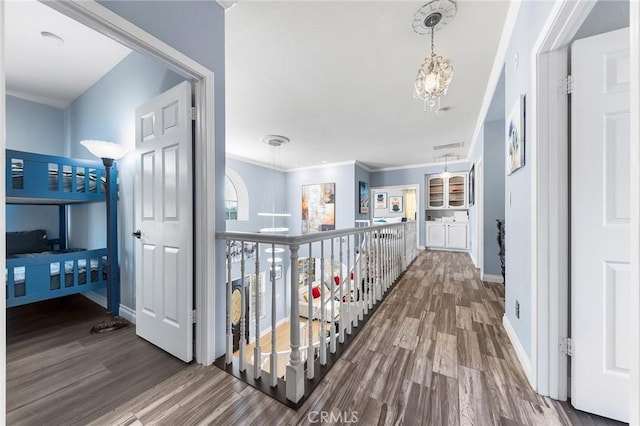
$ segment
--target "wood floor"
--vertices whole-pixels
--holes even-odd
[[[530,388],[501,324],[503,304],[503,285],[482,283],[466,254],[428,251],[422,253],[392,291],[346,352],[299,410],[292,410],[217,368],[177,362],[139,339],[129,330],[95,353],[96,361],[82,360],[76,352],[82,347],[100,345],[87,334],[74,340],[72,332],[54,329],[51,336],[22,324],[24,338],[11,331],[13,321],[9,317],[8,368],[8,424],[185,425],[207,424],[222,425],[274,425],[319,423],[324,415],[325,424],[396,425],[518,425],[574,424],[595,425],[618,423],[573,410],[569,405],[538,396]],[[138,381],[148,381],[130,393],[129,386],[108,378],[109,369],[123,363],[117,376],[122,378],[127,370]],[[97,377],[84,386],[68,389],[62,372],[72,367],[80,384],[83,377]],[[128,358],[120,352],[141,342],[150,355]],[[47,370],[51,372],[36,378],[17,370]],[[49,346],[55,341],[61,341],[68,334],[67,349]],[[166,372],[166,378],[159,379],[159,370]]]

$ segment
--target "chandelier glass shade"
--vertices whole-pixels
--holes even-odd
[[[421,35],[430,34],[430,53],[425,59],[418,71],[414,86],[414,97],[423,101],[425,112],[428,107],[431,112],[438,112],[441,108],[440,98],[447,93],[453,76],[453,68],[449,60],[445,57],[435,53],[434,34],[449,24],[453,19],[456,13],[456,4],[450,0],[433,0],[423,6],[414,14],[413,27],[414,31]]]
[[[446,94],[453,77],[453,68],[448,59],[435,53],[433,35],[434,31],[432,27],[431,32],[431,54],[427,56],[418,71],[415,83],[415,88],[414,97],[423,100],[425,111],[428,105],[430,112],[438,111],[441,106],[440,98]]]

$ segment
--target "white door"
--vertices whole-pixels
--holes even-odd
[[[456,249],[467,249],[467,224],[447,224],[447,237],[446,247]]]
[[[576,408],[603,416],[628,422],[631,355],[630,302],[630,202],[630,107],[629,30],[624,29],[576,41],[572,46],[573,89],[572,96],[571,192],[571,331],[574,344],[574,354],[571,364],[571,401]]]
[[[140,233],[140,241],[136,245],[135,267],[136,275],[136,329],[138,335],[186,362],[192,361],[193,343],[193,325],[190,319],[193,308],[193,255],[192,151],[191,86],[189,82],[184,82],[136,109],[136,131],[137,167],[135,205],[136,225]]]

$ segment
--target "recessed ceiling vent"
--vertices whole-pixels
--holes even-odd
[[[458,143],[453,143],[435,146],[432,148],[435,150],[450,149],[455,148],[459,148],[464,146],[464,142],[456,142]]]

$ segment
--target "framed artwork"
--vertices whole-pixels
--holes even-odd
[[[393,196],[389,197],[389,211],[395,213],[399,213],[403,212],[403,197],[401,196]]]
[[[272,268],[272,272],[276,280],[282,278],[282,265],[273,265]]]
[[[301,202],[302,206],[301,217],[302,221],[302,234],[316,233],[335,229],[335,183],[325,183],[321,184],[302,185],[302,198]]]
[[[230,255],[232,263],[241,262],[243,251],[245,261],[254,258],[256,253],[256,243],[252,242],[245,242],[243,246],[242,243],[243,242],[234,240],[230,245],[231,246],[227,245],[227,254]]]
[[[475,201],[475,164],[473,164],[470,171],[469,172],[469,186],[468,191],[469,195],[468,200],[468,204],[469,206],[474,205]]]
[[[365,182],[359,181],[359,214],[369,214],[370,197],[370,193],[369,184]]]
[[[375,195],[375,208],[378,209],[386,209],[387,207],[387,193],[385,192],[376,192]]]
[[[510,114],[507,129],[506,141],[507,147],[507,174],[510,175],[525,165],[525,116],[525,111],[526,99],[525,95],[520,95],[516,103],[513,107]]]

